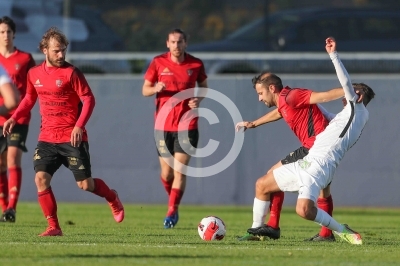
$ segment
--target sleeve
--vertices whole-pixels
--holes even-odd
[[[0,86],[2,86],[4,84],[8,83],[12,83],[11,79],[10,78],[4,68],[0,65]]]
[[[29,54],[29,60],[27,70],[28,70],[36,65],[36,63],[31,54]]]
[[[336,115],[336,114],[328,112],[322,105],[318,104],[317,105],[318,107],[322,113],[325,118],[329,121],[331,121]]]
[[[335,68],[337,75],[345,94],[345,98],[349,101],[356,101],[357,97],[356,93],[355,93],[348,73],[341,61],[337,52],[336,51],[329,54]]]
[[[207,80],[207,74],[206,76],[205,68],[203,62],[201,62],[200,70],[197,78],[197,82],[200,83],[204,81],[206,78]]]
[[[24,97],[20,103],[12,116],[13,119],[18,120],[23,117],[25,117],[30,114],[29,113],[35,104],[38,96],[35,88],[31,82],[30,83],[29,73],[28,71],[27,84],[27,88],[26,93]]]
[[[89,85],[83,74],[77,69],[75,69],[71,77],[71,83],[73,88],[76,92],[83,103],[83,106],[79,117],[75,125],[76,127],[84,128],[88,121],[93,111],[95,104],[95,98]]]
[[[286,96],[285,100],[288,105],[293,108],[300,108],[311,105],[310,104],[310,99],[312,91],[307,89],[304,89],[297,88],[290,90],[290,91]]]
[[[156,83],[158,80],[158,75],[156,65],[155,59],[153,59],[150,64],[144,76],[144,79],[149,81],[153,83]]]

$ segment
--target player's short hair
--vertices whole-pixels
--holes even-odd
[[[56,27],[52,27],[46,31],[42,37],[42,38],[39,45],[39,49],[42,51],[44,50],[42,49],[48,48],[50,39],[53,38],[59,42],[60,44],[64,44],[67,47],[69,43],[69,42],[66,36]]]
[[[256,84],[261,84],[265,87],[267,87],[270,85],[274,85],[278,88],[279,92],[283,88],[282,81],[277,75],[267,71],[263,71],[262,73],[257,76],[255,76],[252,80],[253,87],[255,88]]]
[[[363,102],[365,106],[374,98],[375,94],[373,90],[367,85],[363,83],[353,83],[353,88],[357,90],[361,90],[365,93],[364,94]]]
[[[8,16],[4,16],[0,18],[0,24],[4,24],[8,25],[10,29],[11,29],[14,34],[16,33],[16,25],[14,21],[9,17]]]
[[[169,40],[169,36],[170,34],[174,34],[177,33],[182,35],[185,42],[187,42],[188,35],[181,29],[177,28],[175,28],[168,32],[166,40],[168,41]]]

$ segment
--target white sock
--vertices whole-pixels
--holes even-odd
[[[317,208],[317,214],[315,220],[313,221],[319,224],[319,225],[324,226],[334,231],[338,232],[342,232],[344,227],[340,224],[328,214],[328,213],[321,209]]]
[[[254,198],[253,211],[253,221],[252,228],[254,228],[262,226],[265,222],[266,213],[269,206],[269,201],[262,201],[256,198]]]

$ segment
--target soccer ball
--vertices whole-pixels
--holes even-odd
[[[200,238],[206,241],[217,240],[222,240],[224,237],[226,233],[226,228],[224,222],[219,217],[213,216],[207,216],[201,220],[198,226],[198,231]]]

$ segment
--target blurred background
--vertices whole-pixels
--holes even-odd
[[[328,73],[332,70],[324,66],[317,55],[311,55],[306,52],[324,52],[323,41],[327,36],[334,36],[339,42],[340,52],[400,52],[400,0],[335,0],[329,1],[307,0],[302,1],[290,0],[204,0],[200,1],[194,0],[115,0],[111,1],[81,0],[1,0],[0,5],[1,13],[12,17],[17,23],[16,45],[22,50],[37,53],[38,42],[46,29],[54,24],[65,32],[71,41],[69,59],[87,73],[142,73],[154,55],[166,50],[165,43],[167,32],[174,28],[181,28],[190,36],[188,50],[204,60],[208,74],[239,73],[256,73],[274,65],[274,72],[297,73]],[[397,73],[400,69],[400,65],[387,55],[377,58],[373,57],[348,55],[350,70],[358,73],[384,72]],[[290,56],[280,54],[283,52],[302,53]],[[301,65],[293,66],[300,60],[304,61]],[[35,56],[38,60],[42,58],[40,54]],[[377,63],[379,68],[372,64]]]
[[[167,51],[165,44],[167,33],[174,28],[182,28],[189,36],[188,51],[204,61],[210,87],[222,93],[235,103],[242,117],[234,117],[216,101],[207,99],[201,104],[218,115],[219,123],[210,125],[206,119],[200,119],[200,147],[205,146],[211,138],[219,142],[218,152],[206,158],[192,158],[191,166],[207,167],[222,159],[232,148],[240,150],[238,157],[232,165],[215,176],[189,179],[183,204],[253,204],[255,181],[279,160],[298,147],[299,142],[283,121],[246,131],[243,147],[232,147],[235,123],[244,120],[254,120],[270,110],[261,103],[257,103],[257,96],[251,84],[251,77],[263,70],[268,70],[282,77],[285,86],[310,88],[318,91],[340,86],[324,46],[326,37],[333,36],[337,39],[340,56],[351,76],[353,82],[365,82],[375,90],[376,98],[369,106],[370,120],[360,140],[342,162],[332,185],[335,206],[397,206],[400,201],[398,190],[400,186],[398,159],[400,154],[399,124],[395,118],[398,113],[400,70],[400,0],[245,0],[115,0],[109,1],[85,0],[0,0],[0,15],[12,16],[17,25],[15,44],[18,48],[32,53],[38,63],[45,59],[37,48],[42,35],[50,26],[58,26],[68,36],[70,43],[67,59],[84,71],[96,97],[96,107],[88,125],[93,172],[95,177],[100,176],[117,189],[123,202],[166,203],[166,196],[159,179],[159,164],[153,138],[154,97],[142,97],[143,74],[154,56]],[[40,121],[36,105],[33,115],[27,142],[29,152],[22,157],[24,178],[21,199],[35,201],[37,197],[34,182],[31,155],[36,145]],[[59,201],[102,201],[92,195],[79,190],[70,172],[62,167],[51,182]],[[332,102],[325,107],[333,113],[341,111],[341,102]],[[285,204],[294,205],[296,194],[288,194]]]

